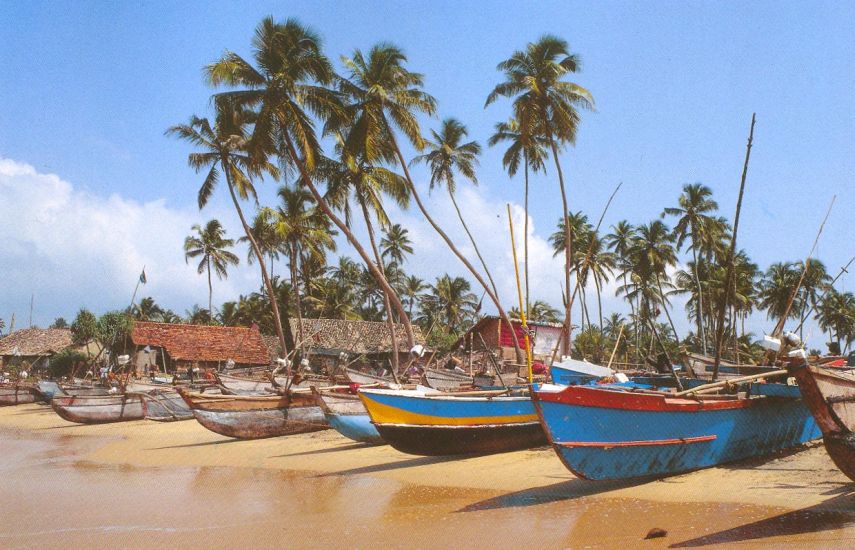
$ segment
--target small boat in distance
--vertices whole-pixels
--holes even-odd
[[[62,418],[70,422],[86,424],[108,423],[135,420],[141,420],[145,418],[145,400],[141,394],[115,394],[113,395],[87,396],[63,395],[55,395],[51,401],[51,407]]]
[[[33,403],[40,398],[33,386],[14,383],[14,384],[0,385],[0,406],[9,406]]]

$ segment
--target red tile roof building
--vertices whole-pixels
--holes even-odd
[[[270,356],[260,333],[257,329],[238,327],[208,326],[158,323],[137,321],[134,325],[131,337],[133,343],[138,346],[148,346],[154,348],[162,348],[176,364],[194,364],[200,366],[215,366],[225,363],[231,359],[239,366],[270,365]]]

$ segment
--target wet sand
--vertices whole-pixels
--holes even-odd
[[[67,423],[42,404],[0,408],[0,548],[38,548],[58,544],[92,548],[147,547],[158,544],[185,547],[309,547],[332,546],[405,548],[464,547],[689,547],[744,546],[837,548],[855,545],[855,486],[833,466],[819,443],[768,460],[744,462],[644,483],[592,483],[572,477],[549,448],[461,459],[414,457],[387,447],[369,447],[349,441],[332,431],[255,441],[236,441],[213,434],[193,421],[166,424],[146,421],[90,426]],[[654,526],[668,531],[664,538],[643,540]]]

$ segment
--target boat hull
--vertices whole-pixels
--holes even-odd
[[[842,372],[837,372],[813,366],[801,365],[790,369],[790,373],[796,378],[805,402],[822,430],[824,443],[827,452],[837,467],[848,477],[855,482],[855,376]]]
[[[295,394],[280,396],[211,395],[194,393],[179,388],[179,392],[201,425],[217,434],[240,439],[256,439],[304,433],[330,428],[322,411],[315,403],[312,394]]]
[[[24,404],[34,403],[38,398],[35,392],[29,387],[12,387],[0,388],[0,406],[10,406]]]
[[[534,392],[533,398],[542,425],[554,449],[566,467],[579,477],[592,480],[621,479],[668,476],[737,460],[766,455],[798,445],[821,436],[818,426],[801,400],[760,396],[749,398],[706,396],[695,399],[678,399],[651,394],[643,394],[581,386],[562,387],[550,386]]]
[[[378,424],[376,428],[381,438],[397,450],[409,454],[428,456],[442,456],[476,454],[489,454],[519,450],[545,445],[546,439],[539,423],[529,423],[467,426],[423,426],[384,424]]]
[[[359,394],[381,437],[396,449],[406,453],[430,456],[496,453],[534,447],[548,443],[538,420],[530,397],[499,395],[486,397],[434,394],[409,390],[360,390]]]
[[[322,412],[318,406],[303,406],[301,407],[288,407],[264,410],[232,411],[218,411],[194,409],[192,414],[200,424],[211,431],[227,437],[242,439],[257,439],[290,435],[322,430],[330,428]]]
[[[144,419],[146,409],[143,397],[136,395],[115,395],[109,396],[77,397],[73,396],[55,396],[51,403],[53,410],[62,418],[70,422],[85,424],[94,424],[118,422]]]
[[[326,419],[330,426],[343,436],[355,441],[374,445],[385,444],[377,429],[372,423],[367,411],[358,396],[346,393],[324,394],[315,389],[316,402],[323,412]]]

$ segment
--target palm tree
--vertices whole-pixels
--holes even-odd
[[[466,127],[456,119],[448,118],[442,121],[440,131],[431,130],[433,140],[427,140],[428,153],[416,157],[411,161],[411,165],[422,162],[429,166],[431,174],[429,190],[444,184],[454,206],[462,225],[487,276],[494,294],[498,296],[496,285],[471,232],[463,216],[455,197],[456,187],[455,171],[459,173],[476,185],[478,184],[475,169],[478,163],[477,156],[481,150],[480,145],[475,141],[461,143],[468,134]]]
[[[587,216],[580,211],[575,213],[571,212],[558,220],[556,231],[549,237],[549,241],[553,248],[553,256],[555,257],[562,253],[566,253],[567,249],[575,250],[579,249],[588,232],[592,231],[592,227],[588,222]],[[577,284],[572,294],[567,294],[565,289],[564,299],[565,303],[573,303],[577,290],[584,289],[577,269],[572,269],[578,266],[575,262],[571,262],[571,272],[577,271]],[[584,331],[585,315],[584,296],[580,301],[581,315],[581,327]],[[570,247],[565,246],[569,236]],[[565,223],[569,223],[569,230],[566,229]]]
[[[759,302],[760,307],[767,311],[767,317],[771,319],[784,320],[785,313],[787,318],[795,318],[801,310],[801,296],[796,296],[788,312],[787,308],[800,276],[800,271],[795,262],[778,262],[770,265],[760,283]]]
[[[388,257],[390,261],[398,265],[404,264],[405,254],[413,254],[412,242],[409,237],[409,230],[396,223],[388,227],[383,229],[383,236],[380,242],[381,256],[384,258]]]
[[[133,307],[135,319],[141,321],[162,321],[164,310],[158,305],[152,297],[143,297],[138,304]]]
[[[212,301],[212,279],[211,275],[212,267],[220,280],[227,278],[228,265],[239,265],[239,258],[229,250],[234,244],[234,240],[225,238],[225,231],[218,220],[214,219],[208,222],[204,228],[197,224],[191,228],[197,234],[186,237],[184,245],[185,259],[188,263],[190,258],[201,258],[197,270],[200,275],[207,270],[209,293],[209,312],[213,312]]]
[[[408,304],[408,314],[412,317],[413,306],[419,301],[422,292],[428,288],[428,286],[424,284],[424,280],[412,275],[405,278],[403,286],[403,295],[407,298]]]
[[[697,286],[697,310],[700,314],[704,311],[703,302],[703,292],[697,271],[698,261],[698,249],[700,245],[699,230],[709,224],[713,218],[708,214],[718,209],[718,205],[712,198],[712,190],[701,183],[683,185],[683,191],[678,200],[678,207],[665,208],[661,216],[674,216],[679,219],[673,229],[677,248],[681,249],[688,236],[693,257],[695,282]],[[702,315],[697,316],[697,327],[704,354],[707,354],[706,340]]]
[[[621,220],[612,226],[612,233],[606,235],[605,240],[609,249],[615,254],[616,260],[616,266],[622,270],[623,287],[626,288],[628,284],[627,278],[632,268],[630,253],[632,244],[637,237],[637,233],[635,227],[625,220]],[[635,322],[633,324],[635,340],[636,362],[638,362],[638,352],[640,345],[639,323]],[[635,300],[629,299],[631,314],[631,318],[636,318]]]
[[[423,78],[421,74],[411,72],[404,67],[407,58],[402,51],[389,44],[380,44],[373,47],[366,57],[360,50],[356,50],[352,57],[342,59],[349,72],[349,79],[341,79],[340,90],[348,99],[348,129],[344,149],[364,156],[369,163],[396,159],[402,170],[411,194],[425,218],[491,298],[504,322],[510,327],[510,322],[498,298],[479,273],[435,221],[426,208],[413,182],[396,137],[396,129],[402,132],[417,150],[422,150],[425,145],[416,116],[418,112],[433,116],[435,109],[435,99],[422,90]],[[511,331],[517,353],[521,354],[515,333]]]
[[[458,334],[464,331],[472,321],[475,315],[476,297],[471,291],[471,285],[467,280],[461,277],[451,277],[446,274],[437,278],[435,284],[430,286],[428,293],[423,296],[421,304],[423,326],[443,326],[448,334]]]
[[[287,254],[289,259],[290,283],[295,302],[300,340],[305,339],[302,333],[303,317],[300,286],[298,274],[300,261],[307,255],[326,257],[326,250],[334,251],[336,247],[333,239],[334,233],[329,226],[327,221],[314,205],[314,201],[310,193],[303,189],[286,186],[281,186],[277,192],[282,204],[274,211],[268,211],[273,223],[274,230]]]
[[[507,122],[496,123],[495,132],[488,141],[488,146],[493,146],[501,142],[511,143],[503,156],[503,165],[510,178],[517,173],[521,159],[524,169],[524,183],[525,189],[524,208],[525,212],[524,233],[524,255],[525,297],[526,309],[530,308],[529,290],[528,237],[529,212],[528,208],[529,188],[529,168],[533,172],[545,171],[545,160],[547,156],[545,139],[542,132],[536,131],[529,127],[521,128],[519,123],[516,119],[512,118]]]
[[[825,295],[818,308],[817,319],[821,327],[828,333],[836,344],[838,354],[843,352],[842,342],[846,341],[847,347],[855,337],[855,295],[850,292],[839,292],[833,289]]]
[[[265,159],[251,158],[247,152],[247,125],[257,121],[252,113],[230,101],[228,96],[215,101],[217,116],[213,128],[206,118],[192,117],[188,124],[174,126],[167,130],[167,135],[175,135],[201,148],[203,152],[191,153],[188,157],[188,164],[198,172],[204,168],[208,168],[208,173],[198,193],[198,205],[201,210],[208,202],[219,181],[221,171],[225,176],[229,193],[246,235],[259,263],[264,286],[270,296],[274,296],[274,290],[266,269],[262,252],[255,240],[241,208],[239,199],[246,200],[257,196],[251,177],[261,177],[265,172],[276,178],[279,174],[279,169]],[[283,354],[294,344],[289,331],[283,332],[277,301],[270,299],[275,327]]]
[[[397,296],[368,254],[344,222],[337,216],[316,187],[312,177],[322,153],[310,114],[341,126],[347,125],[339,94],[328,88],[336,78],[331,64],[322,51],[320,37],[293,18],[278,24],[268,17],[259,24],[253,40],[254,56],[258,69],[236,53],[228,52],[219,60],[206,68],[209,81],[215,86],[227,85],[244,89],[217,94],[243,105],[260,106],[250,145],[254,157],[261,158],[269,154],[278,154],[281,163],[289,167],[296,167],[302,182],[311,193],[319,207],[347,238],[385,292],[389,295],[395,309],[404,317],[404,309]],[[405,322],[409,344],[414,346],[414,334]]]
[[[564,354],[570,354],[571,310],[570,278],[572,251],[572,241],[569,235],[570,224],[567,218],[569,210],[562,169],[558,158],[559,146],[566,144],[574,144],[580,118],[578,108],[587,109],[593,107],[593,98],[589,91],[579,85],[562,80],[566,76],[579,71],[581,63],[577,55],[571,54],[566,40],[550,35],[544,35],[537,42],[529,43],[524,51],[517,51],[509,58],[498,65],[497,69],[504,73],[505,81],[497,85],[487,98],[485,106],[489,105],[501,96],[513,98],[514,115],[520,126],[528,131],[540,131],[551,149],[558,177],[562,200],[562,213],[566,232],[565,241],[570,245],[565,248],[565,293],[567,297],[564,325],[565,336],[563,344]]]
[[[268,209],[262,208],[257,212],[250,229],[257,244],[263,255],[268,255],[270,262],[270,276],[274,277],[274,260],[278,259],[281,252],[283,252],[281,239],[277,233]],[[249,246],[247,257],[247,263],[252,264],[255,260],[255,253],[253,247]],[[249,243],[249,239],[245,236],[236,239],[240,243]]]
[[[806,263],[807,269],[804,262],[799,267],[800,276],[802,271],[806,271],[801,284],[801,299],[802,305],[799,317],[804,317],[806,311],[809,305],[815,309],[821,293],[827,288],[831,278],[828,274],[824,264],[820,261],[815,259],[808,259]],[[803,337],[803,324],[800,324],[800,337]]]

